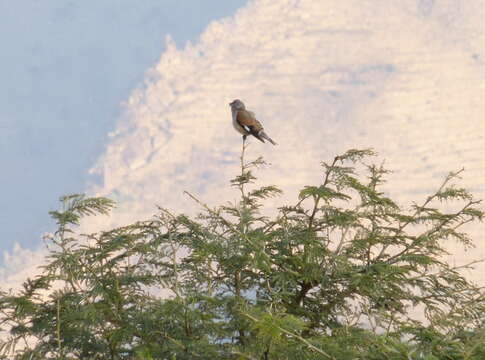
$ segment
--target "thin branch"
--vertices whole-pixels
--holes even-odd
[[[57,301],[57,308],[56,335],[57,339],[58,351],[59,355],[62,356],[61,334],[61,328],[60,309],[60,300],[58,296]]]
[[[308,346],[308,348],[315,352],[316,352],[330,359],[336,360],[334,357],[328,354],[322,350],[318,348],[313,345],[307,340],[302,337],[283,328],[277,325],[275,325],[279,330],[287,335],[296,339]],[[241,313],[245,316],[251,320],[255,322],[259,322],[260,320],[246,313]]]
[[[451,217],[448,217],[440,222],[437,226],[416,237],[417,240],[423,236],[429,237],[434,234],[443,228],[447,224],[454,219],[455,219],[465,211],[469,207],[476,203],[476,201],[469,201],[461,210],[456,213]],[[392,256],[385,261],[389,264],[393,264],[397,262],[399,258],[411,249],[415,245],[416,239],[405,246],[403,250]],[[373,259],[373,262],[377,261],[381,253],[379,256]],[[382,249],[381,252],[382,254]]]
[[[311,230],[313,225],[314,218],[318,210],[319,200],[320,202],[321,197],[317,197],[314,203],[314,206],[311,214],[309,218],[309,222],[308,229]],[[327,185],[330,178],[330,175],[336,163],[340,158],[338,156],[336,157],[335,157],[331,165],[328,169],[325,176],[323,184],[320,186],[324,187]]]
[[[244,171],[246,168],[246,166],[244,162],[244,158],[246,147],[247,147],[245,139],[247,138],[243,137],[241,153],[240,157],[241,175],[241,179],[244,175]],[[239,187],[241,194],[243,203],[243,207],[245,207],[246,201],[246,196],[244,186],[244,182],[242,182]]]

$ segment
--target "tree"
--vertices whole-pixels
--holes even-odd
[[[261,215],[265,200],[282,192],[274,186],[255,187],[254,169],[265,164],[261,158],[245,163],[243,145],[240,174],[230,182],[239,191],[240,200],[213,208],[188,193],[203,209],[197,218],[174,214],[162,207],[155,218],[98,234],[80,235],[73,232],[83,216],[108,213],[114,205],[109,199],[74,195],[61,198],[63,209],[51,213],[58,225],[47,262],[40,275],[25,282],[20,293],[2,292],[0,298],[0,317],[5,335],[0,347],[5,358],[24,359],[382,359],[483,359],[485,352],[484,310],[485,300],[483,290],[466,279],[459,271],[474,264],[453,267],[442,260],[446,241],[455,240],[468,248],[473,242],[461,229],[464,224],[483,219],[484,214],[469,192],[453,184],[460,172],[450,174],[436,192],[406,211],[380,190],[387,172],[382,166],[366,165],[367,159],[375,154],[369,150],[350,150],[328,163],[323,163],[322,184],[304,187],[296,204],[281,207],[273,218]],[[442,202],[459,206],[453,211],[443,211]]]

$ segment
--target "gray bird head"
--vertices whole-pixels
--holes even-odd
[[[234,100],[234,101],[229,104],[230,105],[232,110],[243,110],[245,109],[245,105],[244,104],[241,100],[237,99]]]

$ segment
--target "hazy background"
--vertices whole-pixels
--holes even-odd
[[[57,199],[63,194],[85,192],[87,180],[93,180],[87,172],[104,149],[108,132],[114,128],[121,111],[120,104],[128,98],[132,90],[142,82],[146,71],[157,62],[165,47],[165,37],[170,34],[178,46],[183,47],[187,41],[195,41],[210,21],[233,14],[237,8],[245,4],[247,0],[140,0],[89,0],[81,1],[59,0],[0,0],[0,184],[0,250],[11,250],[15,241],[25,247],[37,247],[42,232],[52,229],[47,211],[58,208]]]
[[[227,182],[237,173],[241,140],[231,126],[228,102],[240,97],[264,124],[267,132],[280,145],[276,147],[250,141],[248,157],[264,156],[272,165],[258,172],[261,184],[275,184],[284,190],[285,196],[267,202],[269,209],[295,200],[297,191],[307,184],[317,184],[321,177],[319,164],[348,149],[373,147],[381,154],[376,160],[393,171],[384,190],[408,209],[413,201],[421,202],[438,187],[448,171],[466,168],[461,185],[470,188],[478,198],[485,198],[485,101],[485,10],[482,0],[277,0],[254,0],[221,8],[222,1],[210,9],[207,2],[192,11],[210,14],[186,37],[164,40],[167,32],[194,26],[188,8],[174,3],[172,14],[163,7],[120,2],[73,3],[57,19],[68,22],[69,9],[93,20],[88,24],[82,23],[69,39],[60,31],[40,36],[49,45],[56,34],[65,40],[45,51],[50,77],[38,81],[23,68],[24,85],[12,78],[17,90],[6,92],[19,111],[7,104],[6,129],[12,133],[2,132],[2,141],[19,140],[7,148],[13,152],[4,160],[15,169],[16,159],[24,166],[6,173],[10,180],[4,188],[6,229],[12,232],[4,243],[12,248],[13,236],[22,243],[6,254],[0,276],[5,284],[13,286],[30,273],[43,260],[42,244],[36,236],[46,225],[45,207],[54,208],[57,196],[71,191],[111,197],[119,203],[112,216],[86,220],[84,231],[124,224],[154,215],[157,204],[177,211],[196,212],[195,204],[182,194],[187,189],[213,206],[238,197]],[[452,242],[447,244],[450,254],[448,261],[459,264],[485,257],[483,223],[466,228],[476,239],[477,247],[466,252]],[[84,28],[92,35],[86,46],[91,60],[79,60],[87,53],[79,49]],[[59,60],[70,48],[78,65]],[[1,69],[10,74],[16,63],[15,58]],[[484,266],[471,277],[483,283]],[[125,20],[125,26],[113,25],[113,17]],[[27,54],[33,67],[40,62]],[[23,197],[17,208],[9,203]],[[182,45],[191,35],[194,41],[187,46]],[[103,38],[99,27],[112,36]],[[29,220],[26,214],[29,206],[33,215]]]

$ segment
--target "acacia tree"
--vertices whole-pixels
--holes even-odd
[[[73,231],[84,215],[107,214],[114,204],[108,199],[73,195],[62,198],[62,209],[51,213],[58,224],[47,263],[37,277],[26,280],[21,292],[2,292],[0,298],[0,318],[4,332],[0,348],[5,358],[22,359],[378,359],[485,359],[484,291],[466,279],[459,271],[474,264],[453,267],[442,260],[446,242],[454,240],[469,248],[473,241],[460,229],[463,225],[483,218],[483,213],[469,192],[452,184],[460,173],[451,173],[435,192],[409,209],[402,208],[380,190],[387,171],[380,166],[365,164],[373,153],[369,150],[351,150],[327,163],[323,163],[322,183],[302,189],[297,204],[280,207],[273,217],[262,216],[265,200],[281,193],[275,186],[255,187],[254,169],[265,164],[261,158],[245,163],[243,145],[240,174],[230,182],[240,193],[239,201],[212,208],[190,194],[202,210],[197,218],[174,214],[162,207],[155,218],[98,234],[80,235]],[[454,211],[444,211],[441,202],[456,205]]]

